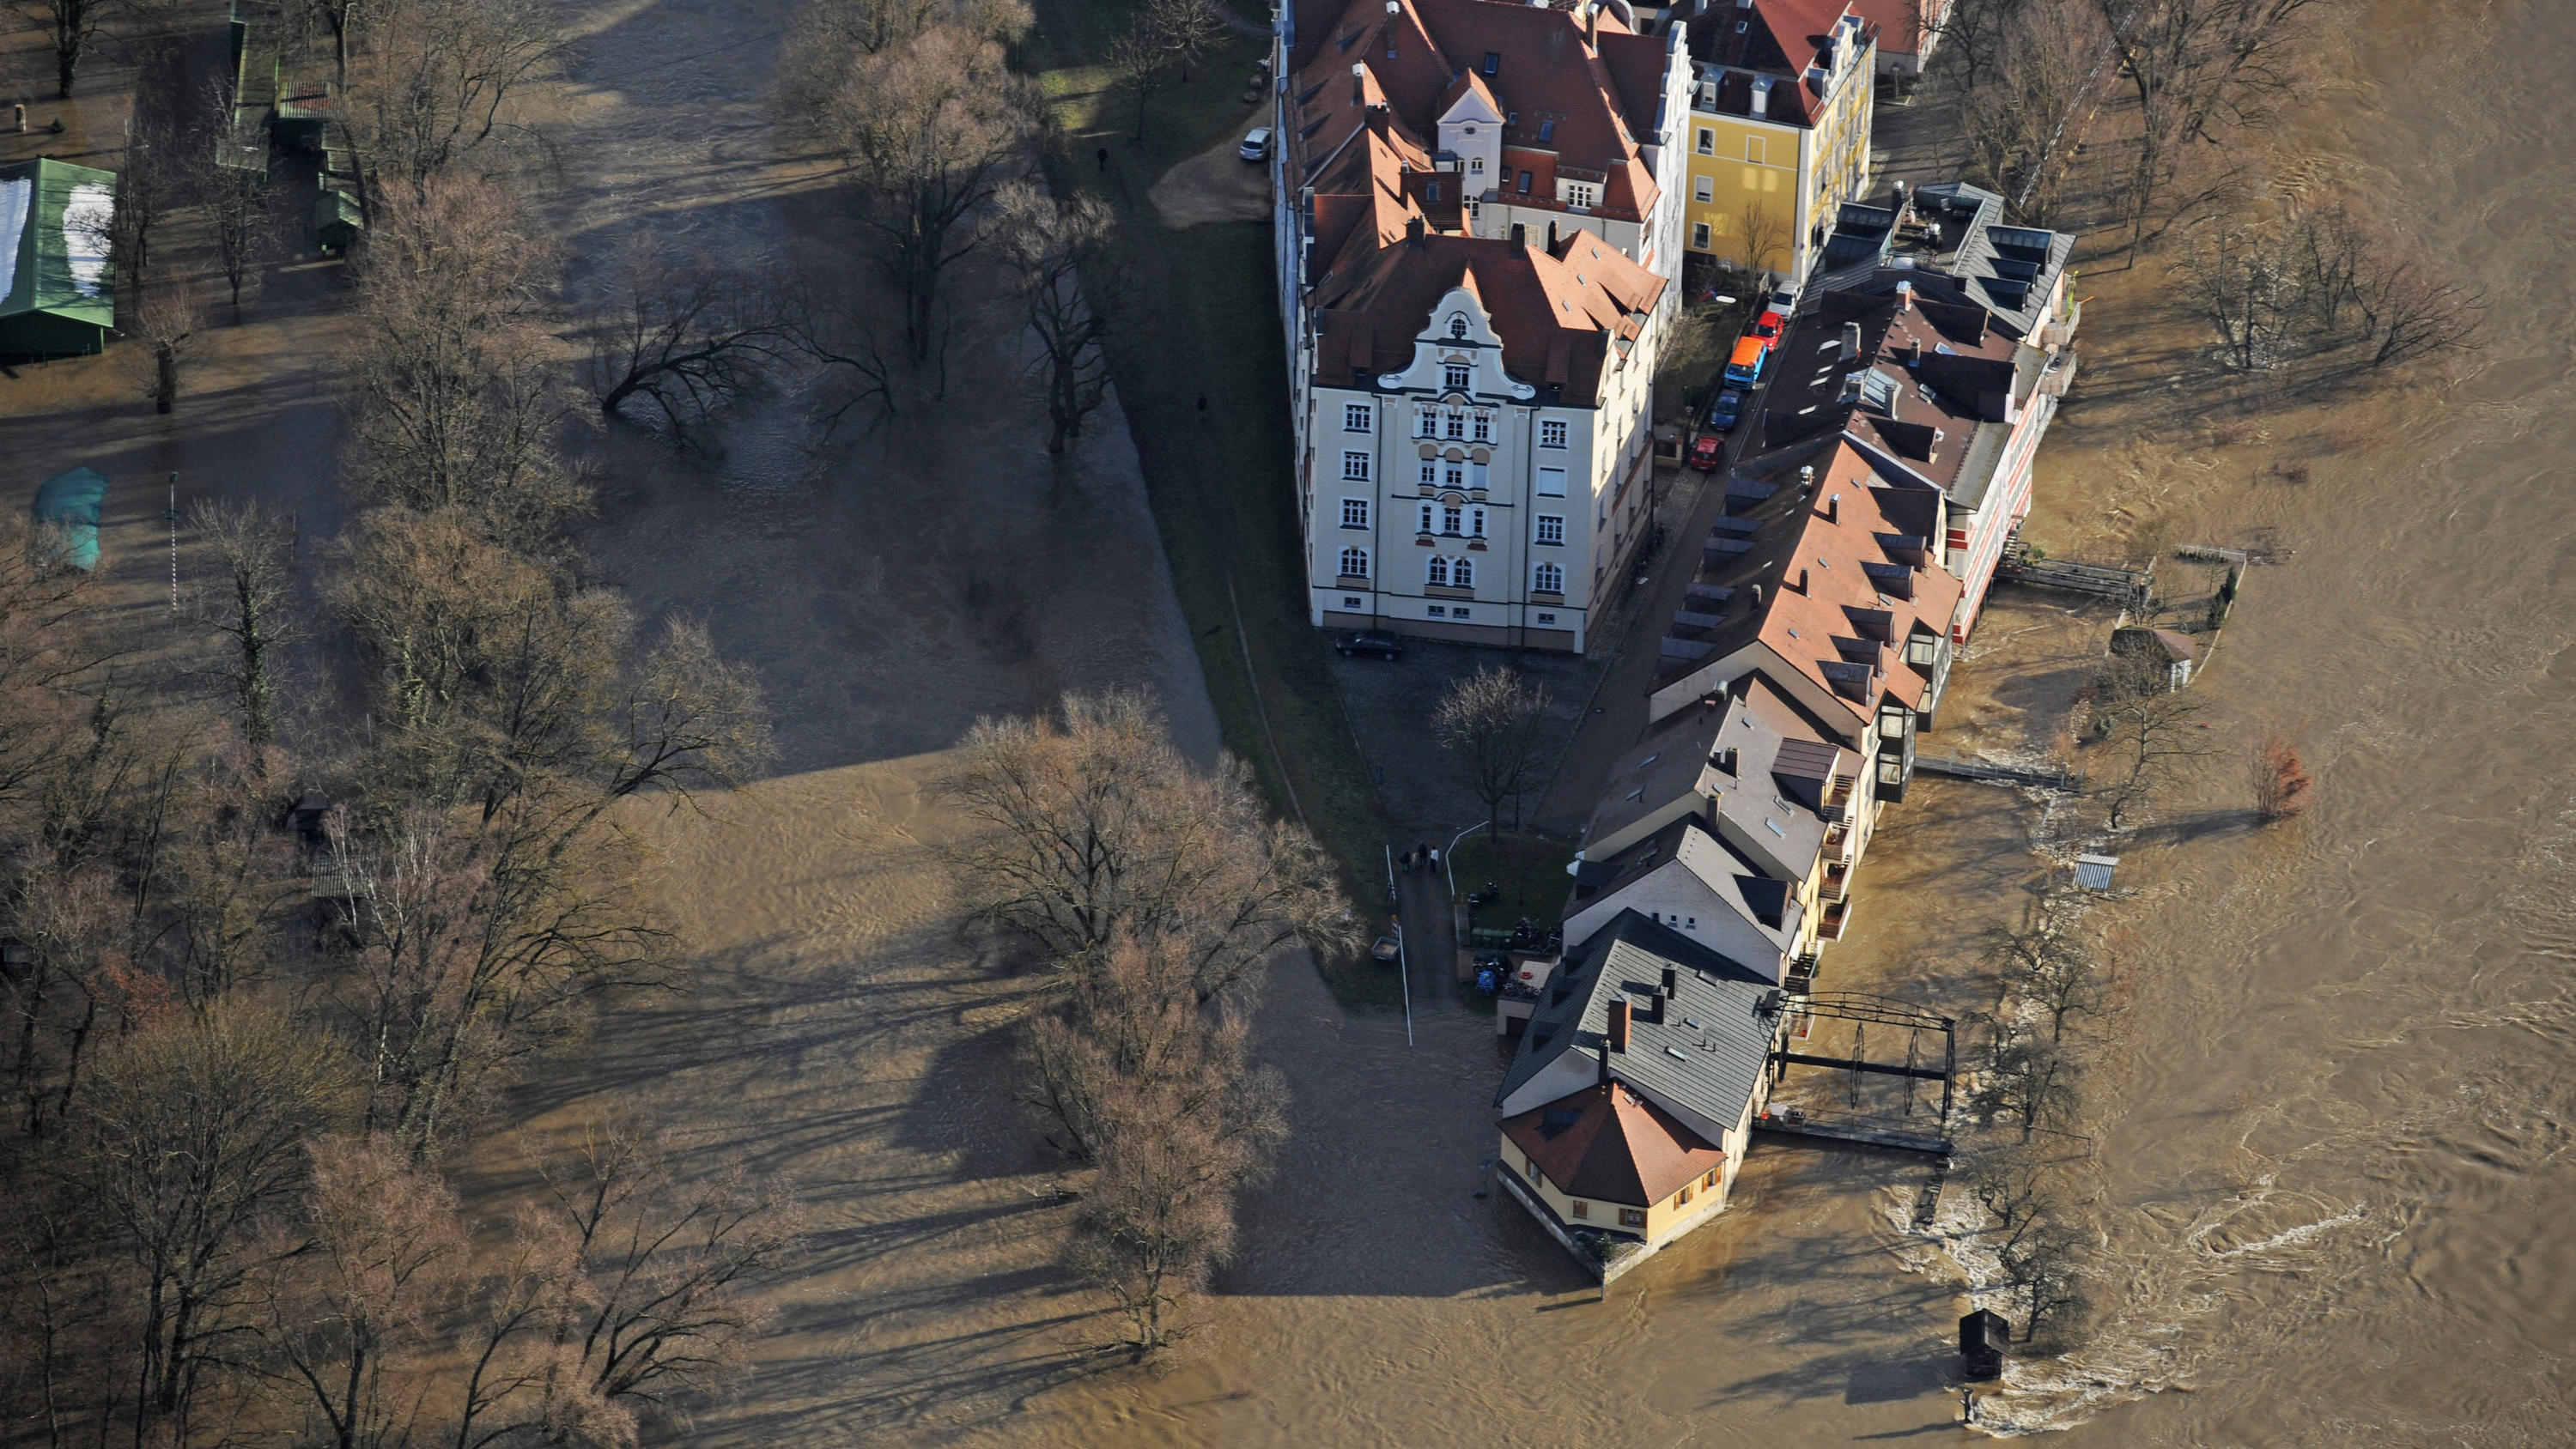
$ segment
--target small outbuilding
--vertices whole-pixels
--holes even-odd
[[[2177,692],[2187,685],[2198,661],[2199,644],[2193,637],[2170,629],[2130,626],[2115,630],[2111,644],[2112,652],[2144,661],[2149,667],[2161,669],[2167,692]]]
[[[39,486],[31,512],[41,540],[37,547],[51,549],[51,561],[86,571],[94,570],[100,557],[98,531],[109,480],[93,469],[82,467],[46,480]]]
[[[0,360],[27,360],[102,353],[114,321],[114,300],[109,237],[114,219],[116,177],[111,173],[44,158],[0,169]]]

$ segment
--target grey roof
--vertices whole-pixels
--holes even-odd
[[[1775,990],[1767,981],[1631,909],[1595,937],[1579,959],[1569,963],[1541,999],[1495,1100],[1498,1105],[1568,1051],[1601,1052],[1612,1003],[1625,994],[1633,1008],[1629,1051],[1611,1054],[1611,1075],[1655,1102],[1728,1126],[1738,1121],[1758,1090],[1779,1018],[1761,1010]],[[1667,966],[1676,970],[1675,996],[1659,1004],[1654,1000]]]
[[[1960,281],[1974,302],[1987,308],[2003,331],[2024,339],[2044,320],[2045,305],[2073,252],[2076,238],[2065,232],[2002,225],[1999,206],[1981,209],[1942,268]]]
[[[1578,916],[1610,904],[1609,899],[1667,865],[1677,863],[1711,895],[1715,908],[1732,913],[1741,925],[1728,927],[1722,914],[1711,918],[1710,930],[1733,933],[1749,952],[1757,940],[1765,958],[1760,968],[1739,962],[1738,969],[1775,981],[1792,943],[1799,937],[1805,907],[1792,895],[1790,884],[1770,876],[1735,844],[1712,832],[1696,817],[1683,817],[1607,860],[1581,862],[1565,912],[1568,942],[1577,945]],[[1585,940],[1608,932],[1609,924],[1581,927]]]

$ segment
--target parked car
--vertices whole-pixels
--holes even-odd
[[[1750,334],[1776,346],[1785,328],[1787,318],[1784,312],[1775,308],[1768,308],[1756,319]]]
[[[1703,432],[1695,438],[1691,449],[1689,466],[1703,472],[1712,472],[1718,467],[1723,451],[1723,437],[1716,432]]]
[[[1705,426],[1719,433],[1731,431],[1740,420],[1746,393],[1737,387],[1722,390],[1711,406]]]
[[[1336,643],[1335,648],[1344,658],[1367,655],[1389,660],[1400,658],[1403,646],[1392,636],[1372,633],[1357,633],[1345,636]]]
[[[1767,308],[1786,317],[1793,314],[1800,290],[1796,283],[1784,281],[1773,289]]]
[[[1724,381],[1731,387],[1749,388],[1759,382],[1766,368],[1771,349],[1769,343],[1760,338],[1748,335],[1739,340],[1723,374]]]
[[[1260,162],[1267,159],[1272,132],[1270,127],[1259,127],[1247,133],[1239,148],[1239,154],[1245,161]]]

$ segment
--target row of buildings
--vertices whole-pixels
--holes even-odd
[[[1881,71],[1918,63],[1934,14],[1912,0],[1892,19],[1866,0],[1708,0],[1656,13],[1620,0],[1293,0],[1280,11],[1275,150],[1279,275],[1314,623],[1497,645],[1583,651],[1652,528],[1654,372],[1680,308],[1686,258],[1703,254],[1803,284],[1726,478],[1724,511],[1706,537],[1680,541],[1697,568],[1664,634],[1645,732],[1611,771],[1575,867],[1559,960],[1530,963],[1503,1009],[1523,1037],[1499,1095],[1502,1181],[1567,1246],[1665,1242],[1721,1209],[1765,1094],[1770,1056],[1853,910],[1852,883],[1884,806],[1904,797],[1914,760],[2008,539],[2029,508],[2032,458],[2075,365],[2066,235],[2005,224],[2000,198],[1957,184],[1867,205],[1870,109]]]

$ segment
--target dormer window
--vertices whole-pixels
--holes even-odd
[[[1456,314],[1449,320],[1449,336],[1454,339],[1464,339],[1468,336],[1469,324],[1463,314]]]
[[[1448,391],[1463,392],[1470,388],[1470,370],[1467,366],[1459,364],[1449,364],[1444,366],[1444,385]]]
[[[1552,144],[1555,122],[1553,118],[1540,122],[1538,139],[1543,144]]]
[[[1495,52],[1486,52],[1483,57],[1481,68],[1481,73],[1489,78],[1497,74],[1499,63],[1499,54]]]

